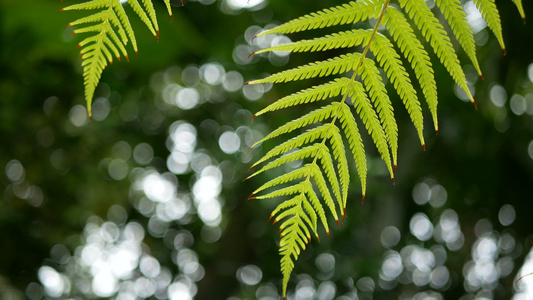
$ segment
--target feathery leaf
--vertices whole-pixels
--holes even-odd
[[[128,61],[128,56],[125,46],[130,42],[136,55],[138,51],[134,30],[131,25],[128,17],[120,1],[116,0],[92,0],[87,2],[68,6],[60,10],[67,11],[73,10],[88,11],[98,10],[97,12],[74,21],[68,24],[68,26],[80,26],[72,33],[88,33],[92,35],[85,38],[77,46],[83,49],[81,50],[86,102],[89,115],[91,115],[91,105],[95,90],[99,82],[102,73],[108,62],[113,63],[111,53],[120,60],[122,54]],[[142,0],[142,5],[136,0],[127,0],[136,15],[137,14],[154,36],[159,37],[159,28],[157,22],[156,13],[151,0]],[[165,0],[170,15],[171,15],[170,4],[169,0]]]
[[[501,23],[499,12],[497,8],[494,0],[474,0],[475,5],[481,13],[483,17],[486,21],[488,26],[491,30],[497,39],[501,47],[505,54],[506,49],[505,44],[503,38]]]
[[[350,2],[350,3],[334,7],[303,16],[258,34],[257,37],[263,36],[269,34],[282,34],[291,33],[319,28],[329,27],[335,25],[340,25],[364,21],[369,18],[374,18],[378,16],[385,2],[384,0],[366,0],[364,1]]]
[[[357,24],[357,28],[364,27],[363,21],[374,18],[373,28],[342,31],[316,38],[296,41],[259,50],[255,54],[273,51],[300,52],[326,51],[330,49],[363,47],[361,54],[354,48],[350,53],[288,69],[247,84],[280,83],[352,72],[348,77],[335,78],[326,83],[301,90],[278,100],[256,113],[254,117],[281,109],[327,100],[332,101],[275,129],[254,145],[296,131],[304,131],[274,147],[252,165],[266,164],[247,178],[301,159],[305,166],[279,176],[260,186],[252,195],[258,199],[281,197],[293,197],[281,202],[271,214],[280,225],[281,239],[280,243],[281,269],[283,276],[283,296],[285,297],[290,276],[300,252],[310,240],[311,229],[318,238],[316,227],[319,217],[329,236],[324,204],[338,223],[337,207],[344,218],[347,201],[350,176],[346,147],[350,148],[361,184],[363,202],[366,191],[367,163],[364,145],[354,114],[359,116],[385,164],[393,181],[398,159],[398,129],[391,100],[377,65],[381,67],[402,101],[425,149],[423,133],[423,113],[414,83],[418,82],[431,113],[435,129],[438,134],[437,103],[437,87],[430,56],[412,28],[416,26],[457,85],[464,89],[471,101],[475,104],[455,50],[446,31],[424,0],[399,0],[401,8],[389,6],[390,0],[360,0],[306,15],[265,31],[257,35],[282,34],[346,24]],[[481,76],[473,35],[460,0],[435,0],[453,34]],[[474,0],[477,6],[503,46],[499,15],[493,0]],[[409,63],[416,77],[412,82],[401,57]],[[377,32],[382,24],[388,30],[389,36]],[[522,14],[521,0],[513,0]],[[271,193],[255,195],[271,188]],[[366,57],[369,50],[373,57]],[[353,110],[348,104],[353,102]]]
[[[412,67],[422,89],[425,98],[431,112],[435,129],[438,133],[437,104],[437,87],[431,62],[428,54],[415,34],[404,15],[394,7],[389,7],[384,17],[384,23],[403,54],[411,64]]]
[[[457,56],[449,38],[445,30],[431,11],[424,0],[399,0],[400,4],[406,11],[410,17],[420,30],[439,58],[454,80],[465,92],[472,103],[476,104],[469,90],[464,73],[462,69]]]
[[[459,0],[436,0],[437,5],[448,21],[454,34],[461,46],[472,62],[479,76],[482,77],[482,73],[477,60],[474,37],[471,28],[466,19],[466,14],[463,9]]]

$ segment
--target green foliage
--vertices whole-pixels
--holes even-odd
[[[255,54],[272,51],[308,52],[357,47],[353,52],[280,72],[247,84],[276,83],[343,74],[348,77],[335,78],[324,84],[305,89],[280,99],[257,113],[254,117],[285,108],[331,99],[332,101],[313,111],[276,129],[256,144],[293,132],[299,133],[269,151],[251,167],[266,164],[250,176],[300,160],[304,161],[303,166],[272,179],[253,192],[250,199],[263,199],[284,196],[290,198],[281,202],[270,216],[280,223],[281,238],[280,249],[284,297],[295,261],[311,238],[311,230],[318,240],[317,218],[330,236],[324,204],[338,224],[340,214],[344,218],[350,180],[349,163],[345,151],[345,143],[350,148],[361,184],[363,201],[365,196],[367,168],[365,151],[356,119],[362,122],[386,165],[392,180],[397,166],[398,131],[393,108],[378,66],[382,68],[404,105],[417,131],[422,145],[425,149],[422,108],[414,80],[418,83],[431,113],[435,129],[438,134],[437,107],[437,86],[430,57],[414,28],[420,33],[455,82],[475,104],[457,55],[447,32],[424,0],[399,0],[395,6],[388,0],[360,0],[303,16],[258,34],[257,38],[269,34],[282,34],[346,24],[355,24],[363,28],[365,20],[374,19],[373,28],[344,31],[309,40],[302,40],[257,51]],[[460,45],[472,62],[478,73],[482,74],[477,60],[473,33],[466,20],[466,14],[459,0],[436,0],[437,5]],[[499,13],[494,0],[476,0],[475,3],[504,50]],[[417,80],[411,78],[402,61],[408,61]],[[515,0],[520,12],[523,16],[521,1]],[[372,58],[367,58],[367,51],[373,52]],[[274,190],[266,194],[259,195],[267,189]],[[382,24],[386,30],[380,30]]]
[[[138,50],[134,32],[126,12],[119,0],[93,0],[88,2],[71,5],[64,8],[60,11],[74,10],[89,11],[97,10],[97,12],[69,23],[67,27],[72,26],[78,27],[71,33],[89,33],[90,35],[81,41],[78,45],[81,50],[83,72],[85,91],[85,97],[89,114],[91,116],[91,104],[95,89],[99,82],[103,70],[107,67],[107,63],[113,63],[113,55],[119,60],[122,55],[128,60],[128,55],[125,47],[130,42],[137,56]],[[142,5],[136,0],[128,0],[128,3],[156,38],[160,35],[155,10],[150,0],[142,0]],[[169,14],[172,18],[172,13],[170,7],[170,0],[164,0]]]

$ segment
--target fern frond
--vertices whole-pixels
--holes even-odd
[[[389,7],[387,12],[384,17],[384,23],[403,54],[410,62],[416,76],[420,84],[423,93],[430,110],[436,132],[438,133],[437,104],[437,87],[431,62],[428,54],[415,34],[412,28],[403,14],[394,7]]]
[[[459,43],[472,62],[479,76],[483,77],[476,55],[476,48],[472,30],[466,19],[466,14],[459,0],[437,0],[435,2],[445,17]]]
[[[395,119],[394,110],[378,66],[382,68],[402,101],[417,131],[421,143],[425,150],[422,110],[415,87],[403,63],[402,56],[409,62],[428,105],[436,132],[438,133],[437,104],[437,87],[430,56],[412,28],[416,26],[456,84],[462,88],[470,99],[475,104],[455,50],[446,31],[424,0],[399,0],[401,8],[389,6],[390,0],[361,0],[303,16],[256,35],[283,34],[350,23],[359,23],[368,19],[376,19],[372,29],[356,29],[329,34],[318,38],[296,41],[259,50],[255,54],[273,51],[300,52],[324,51],[341,48],[364,47],[360,54],[356,48],[350,53],[279,72],[265,78],[252,81],[247,84],[287,82],[354,71],[350,78],[336,78],[326,83],[302,90],[282,98],[256,113],[254,117],[273,111],[342,96],[340,100],[322,106],[277,128],[254,145],[296,131],[307,130],[271,149],[250,168],[265,163],[263,167],[254,173],[250,177],[295,161],[311,161],[298,169],[279,176],[264,184],[254,192],[250,198],[262,199],[280,197],[293,197],[278,205],[271,215],[280,225],[281,236],[280,249],[283,278],[283,294],[285,298],[287,286],[295,261],[310,239],[311,229],[316,235],[316,223],[320,218],[329,235],[323,205],[327,206],[337,222],[337,207],[344,218],[350,177],[345,143],[350,148],[361,183],[363,202],[366,191],[367,161],[363,142],[354,114],[358,115],[386,165],[392,180],[397,166],[398,140],[398,126]],[[452,32],[480,75],[481,71],[477,60],[474,39],[460,0],[435,0]],[[493,0],[474,0],[489,25],[503,45],[499,15]],[[390,35],[386,36],[377,31],[383,24]],[[513,0],[522,14],[521,0]],[[274,189],[269,194],[260,195],[266,189]],[[287,187],[289,180],[299,182]],[[373,57],[366,58],[368,51],[373,52]],[[347,105],[350,100],[354,109]]]
[[[61,11],[79,10],[80,11],[88,11],[99,10],[91,15],[72,21],[68,26],[80,26],[72,33],[90,33],[92,35],[82,40],[77,46],[83,48],[81,50],[86,102],[89,115],[91,115],[91,105],[95,89],[99,82],[101,75],[107,64],[113,62],[111,53],[120,60],[121,54],[128,59],[127,51],[125,47],[129,42],[137,55],[138,51],[136,39],[128,17],[120,1],[116,0],[93,0],[84,3],[76,4],[65,7]],[[155,37],[159,37],[159,30],[155,10],[151,0],[142,0],[142,5],[136,0],[127,0],[134,11],[145,24]],[[165,0],[170,15],[171,15],[170,4],[169,0]]]
[[[406,11],[415,24],[420,30],[432,48],[456,83],[463,89],[472,103],[476,104],[469,90],[464,73],[449,37],[444,29],[437,19],[431,11],[424,0],[399,0],[401,5]]]
[[[506,52],[505,44],[503,38],[501,23],[499,12],[497,8],[494,0],[474,0],[475,5],[481,13],[481,14],[486,21],[488,26],[491,30],[497,39],[504,53]]]
[[[351,2],[350,3],[334,7],[300,17],[271,29],[259,33],[256,37],[258,37],[270,34],[283,34],[333,26],[360,22],[370,18],[376,18],[380,13],[385,2],[384,0],[367,0],[363,1]]]

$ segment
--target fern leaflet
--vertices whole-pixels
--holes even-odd
[[[89,115],[91,116],[91,105],[95,90],[99,82],[102,72],[106,68],[108,63],[113,63],[113,55],[119,60],[122,55],[128,60],[128,55],[125,47],[130,42],[135,53],[138,53],[136,38],[128,17],[122,5],[119,0],[91,0],[93,1],[67,6],[59,11],[75,10],[88,11],[98,10],[97,12],[69,23],[66,27],[73,26],[79,27],[71,33],[89,33],[91,35],[82,40],[77,46],[81,49],[80,54],[82,58],[82,62],[86,101]],[[151,1],[147,0],[142,0],[142,5],[136,0],[127,0],[130,6],[157,39],[159,36],[159,28],[157,22],[155,10]],[[164,0],[170,15],[172,16],[170,8],[170,0]]]

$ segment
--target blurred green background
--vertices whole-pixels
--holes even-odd
[[[310,33],[250,40],[261,29],[343,2],[335,1],[206,0],[173,2],[173,22],[166,14],[163,3],[156,2],[161,35],[158,42],[133,14],[129,14],[139,43],[139,57],[130,54],[130,63],[117,62],[105,70],[96,92],[91,123],[85,108],[80,60],[75,46],[81,39],[64,26],[83,14],[57,11],[70,2],[35,0],[0,0],[0,186],[3,191],[0,201],[0,299],[264,299],[281,299],[277,227],[266,222],[277,201],[245,201],[253,190],[268,179],[265,175],[242,183],[253,160],[273,144],[247,149],[271,130],[300,115],[299,109],[288,109],[250,120],[252,114],[280,97],[321,81],[308,81],[276,85],[243,86],[244,82],[290,67],[328,57],[328,53],[284,55],[272,54],[247,58],[253,51],[276,43],[318,35]],[[505,57],[470,0],[463,2],[474,30],[485,80],[480,80],[462,52],[461,59],[479,109],[466,102],[441,65],[433,58],[440,96],[438,136],[434,134],[429,113],[425,111],[427,149],[424,153],[399,98],[392,98],[399,124],[400,149],[396,182],[393,186],[374,148],[367,142],[369,172],[367,198],[362,205],[358,178],[353,178],[346,221],[338,228],[332,226],[331,239],[314,240],[299,258],[289,285],[288,299],[533,299],[533,275],[516,282],[519,275],[533,272],[532,241],[533,217],[533,29],[530,21],[524,25],[511,1],[498,1],[508,53]],[[524,0],[525,13],[531,12],[531,3]]]

